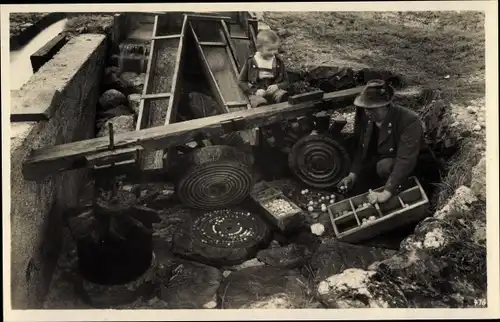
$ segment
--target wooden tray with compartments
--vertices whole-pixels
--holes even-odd
[[[390,198],[387,202],[380,204],[370,205],[367,200],[368,192],[338,202],[329,206],[328,211],[336,237],[341,241],[350,242],[360,242],[377,236],[402,226],[420,221],[428,215],[429,200],[420,183],[416,177],[410,177],[405,184],[401,186],[400,193]],[[380,187],[372,191],[380,192],[383,191],[384,187]]]
[[[260,208],[267,218],[270,221],[277,226],[280,230],[285,231],[293,228],[300,220],[300,215],[304,211],[287,197],[279,190],[269,185],[263,180],[255,185],[250,195],[251,197]],[[281,200],[287,203],[293,209],[286,212],[277,211],[272,209],[270,203],[277,200]]]

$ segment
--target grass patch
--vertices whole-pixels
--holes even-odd
[[[484,14],[479,12],[456,13],[444,12],[398,12],[382,13],[368,12],[364,13],[350,12],[266,12],[263,17],[272,29],[285,28],[290,36],[283,39],[284,56],[288,64],[302,66],[313,63],[323,63],[346,67],[363,65],[376,69],[389,70],[397,74],[405,75],[407,85],[423,85],[439,88],[451,96],[460,95],[452,98],[456,103],[458,99],[464,102],[484,95],[484,70],[485,66],[484,51],[485,36],[484,31]]]
[[[438,209],[445,205],[446,201],[454,194],[456,189],[462,185],[469,186],[472,178],[472,170],[477,164],[481,158],[481,154],[478,151],[478,144],[482,144],[477,139],[471,138],[467,138],[460,143],[458,152],[448,161],[446,172],[438,186],[439,192],[437,193],[435,203]]]

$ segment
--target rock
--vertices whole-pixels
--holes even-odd
[[[457,211],[466,210],[470,209],[470,205],[477,200],[476,196],[475,196],[473,191],[469,188],[465,186],[461,186],[456,190],[454,195],[450,199],[446,205],[435,213],[434,216],[437,219],[444,219],[450,214]]]
[[[138,188],[141,192],[141,197],[149,196],[145,201],[146,205],[149,207],[161,210],[166,208],[171,205],[171,200],[172,202],[174,197],[175,191],[175,186],[171,183],[167,183],[158,182],[156,183],[148,183],[140,185]]]
[[[451,237],[446,229],[444,229],[444,224],[440,221],[432,217],[428,217],[418,224],[415,230],[414,234],[410,235],[401,242],[400,248],[404,250],[410,251],[422,249],[435,249],[440,250],[446,247],[450,243]]]
[[[308,260],[312,255],[308,248],[303,245],[291,244],[284,247],[274,248],[262,250],[257,253],[257,258],[262,262],[268,265],[276,267],[294,268],[298,268],[306,264]]]
[[[289,36],[290,36],[290,32],[287,30],[283,28],[277,28],[276,31],[279,36],[283,38],[285,38]]]
[[[201,118],[207,116],[212,116],[218,114],[218,105],[216,101],[210,96],[203,93],[197,92],[192,92],[188,94],[189,106],[190,109],[196,118]]]
[[[408,307],[408,303],[404,294],[396,284],[388,280],[380,281],[376,279],[376,272],[353,268],[344,270],[341,274],[333,275],[322,281],[318,284],[317,291],[320,297],[327,303],[330,308],[404,308]]]
[[[113,89],[118,91],[122,93],[127,93],[130,89],[131,84],[124,81],[118,76],[119,70],[119,68],[115,66],[112,66],[105,69],[105,73],[103,81],[103,87],[105,91]]]
[[[473,130],[477,132],[480,131],[481,131],[482,127],[480,126],[482,125],[476,124],[475,125],[473,128]]]
[[[146,74],[139,74],[132,72],[125,72],[120,75],[120,79],[126,84],[129,89],[130,94],[131,93],[142,93],[145,81]]]
[[[471,114],[475,114],[476,113],[476,109],[474,107],[470,106],[467,107],[467,112]]]
[[[128,107],[124,105],[119,105],[119,106],[106,110],[102,111],[102,110],[98,112],[97,118],[99,119],[98,123],[98,127],[100,127],[99,122],[103,123],[112,118],[124,115],[130,115],[132,114],[132,110]]]
[[[128,102],[130,107],[134,112],[137,115],[139,115],[141,98],[141,94],[131,94],[126,98],[128,98]]]
[[[325,227],[320,223],[316,223],[312,225],[311,226],[311,232],[316,235],[319,236],[323,235],[325,231]]]
[[[237,272],[233,272],[228,278],[224,280],[219,289],[218,294],[221,299],[221,309],[227,309],[256,308],[305,308],[317,305],[312,295],[308,295],[307,286],[307,282],[298,271],[267,266],[261,267],[250,267]]]
[[[479,162],[472,170],[471,190],[477,197],[479,200],[486,201],[486,158],[483,157]]]
[[[222,275],[223,275],[224,278],[226,278],[233,272],[229,270],[224,270]]]
[[[108,120],[100,129],[97,135],[97,137],[109,136],[109,130],[108,125],[109,123],[113,124],[113,128],[114,134],[123,133],[134,131],[134,115],[124,115],[115,117]]]
[[[307,80],[311,86],[316,87],[326,92],[331,92],[339,90],[351,88],[355,86],[356,82],[354,72],[351,68],[344,68],[332,66],[317,66],[310,69],[307,75]]]
[[[463,131],[460,135],[463,137],[463,138],[471,136],[472,132],[468,130]]]
[[[156,243],[159,247],[154,248],[161,248],[170,249],[173,237],[178,230],[185,224],[186,218],[190,219],[189,218],[189,214],[192,210],[188,208],[181,206],[175,206],[159,211],[159,215],[161,220],[160,222],[153,225],[154,230],[153,237]]]
[[[251,267],[257,267],[265,265],[265,263],[261,262],[259,259],[255,258],[253,258],[233,267],[234,269],[238,271],[241,270]]]
[[[337,241],[334,239],[328,239],[323,242],[314,254],[310,261],[311,270],[316,274],[315,280],[322,280],[328,277],[339,273],[348,268],[356,268],[365,269],[374,262],[383,260],[395,254],[396,252],[392,250],[358,245],[353,245]]]
[[[217,307],[217,302],[215,301],[211,301],[203,305],[203,308],[208,309],[213,309]]]
[[[168,281],[163,281],[161,287],[161,299],[167,303],[168,309],[199,309],[204,308],[207,303],[216,301],[216,293],[222,279],[221,272],[216,268],[194,262],[184,261],[180,261],[173,270],[173,274]],[[214,305],[211,303],[210,306]]]
[[[119,91],[114,89],[109,89],[102,94],[99,99],[99,104],[102,108],[106,110],[111,109],[117,107],[121,105],[126,105],[127,103],[127,99],[125,95]]]

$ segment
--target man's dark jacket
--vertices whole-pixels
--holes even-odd
[[[386,118],[379,131],[378,148],[378,153],[385,158],[395,158],[393,170],[388,179],[385,185],[385,190],[389,191],[394,195],[399,185],[405,181],[415,168],[420,151],[424,144],[423,131],[422,124],[417,114],[409,109],[392,103]],[[357,108],[355,123],[355,132],[358,138],[357,144],[358,148],[354,156],[351,171],[357,175],[359,174],[363,166],[363,162],[368,158],[373,157],[367,155],[370,141],[372,136],[373,126],[376,126],[373,121],[369,120],[366,114],[362,108]]]

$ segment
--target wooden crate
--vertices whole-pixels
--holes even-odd
[[[252,198],[261,209],[266,218],[278,227],[281,231],[286,231],[296,226],[300,221],[300,215],[304,211],[288,198],[279,190],[270,186],[266,182],[261,182],[255,185],[250,195]],[[272,211],[267,205],[270,201],[281,199],[289,203],[294,210],[283,216],[278,213]]]
[[[408,224],[418,222],[428,215],[427,210],[429,204],[429,200],[417,178],[411,176],[402,187],[401,192],[382,204],[363,206],[367,201],[368,192],[336,203],[328,206],[328,211],[336,237],[340,240],[347,242],[358,242],[366,240]],[[363,225],[363,219],[375,216],[375,220],[367,222]],[[383,191],[384,187],[380,187],[372,191],[380,192]]]

